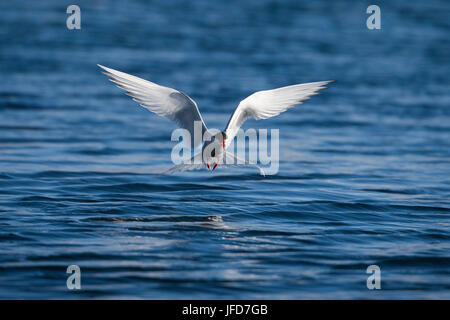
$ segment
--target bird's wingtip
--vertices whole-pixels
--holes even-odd
[[[104,70],[107,70],[108,68],[100,64],[97,64],[97,66]]]
[[[324,84],[326,85],[321,85],[323,86],[319,89],[326,89],[330,87],[328,86],[324,86],[327,85],[331,83],[336,82],[336,80],[326,80],[328,81],[324,81]]]

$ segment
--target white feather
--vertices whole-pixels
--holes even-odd
[[[326,88],[325,85],[333,81],[322,81],[316,82],[293,85],[271,90],[265,90],[254,93],[240,102],[230,119],[225,130],[227,136],[225,148],[227,148],[236,135],[239,129],[247,119],[252,118],[257,120],[270,118],[276,116],[294,106],[303,103],[301,102],[308,99],[313,95],[318,94],[318,91]]]

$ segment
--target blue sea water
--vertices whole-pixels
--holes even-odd
[[[276,1],[272,0],[76,1],[81,9],[81,30],[66,29],[66,8],[72,2],[43,0],[39,1],[1,1],[0,7],[0,299],[146,298],[151,299],[211,298],[318,299],[377,299],[450,298],[450,5],[448,1],[380,1],[382,29],[366,29],[368,1]],[[338,80],[321,94],[275,118],[263,121],[247,121],[244,127],[280,129],[280,173],[262,178],[254,168],[230,168],[162,176],[157,173],[171,166],[171,133],[176,126],[140,107],[99,73],[98,63],[184,91],[196,100],[208,126],[222,129],[239,101],[256,91],[298,83],[333,79]],[[381,270],[381,290],[369,290],[366,285],[368,265],[378,265]],[[67,290],[67,266],[80,266],[82,290]]]

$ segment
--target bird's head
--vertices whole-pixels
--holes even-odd
[[[204,158],[205,156],[205,162],[208,169],[214,171],[217,167],[219,163],[222,159],[225,152],[225,144],[227,136],[225,132],[217,132],[212,138],[208,148],[205,149]]]
[[[227,136],[226,132],[222,131],[224,132],[218,132],[218,133],[214,135],[214,140],[217,140],[221,144],[223,148],[225,148],[225,144],[227,137]]]

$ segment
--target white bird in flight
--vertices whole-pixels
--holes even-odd
[[[256,164],[239,158],[226,150],[242,125],[246,120],[252,118],[257,120],[270,118],[276,116],[290,108],[300,104],[314,95],[318,94],[319,90],[326,89],[325,85],[335,80],[297,84],[270,90],[265,90],[256,92],[241,101],[230,118],[225,130],[214,135],[208,131],[195,101],[183,92],[151,82],[135,76],[106,67],[99,64],[97,65],[104,70],[104,74],[110,77],[110,81],[115,83],[143,107],[178,124],[182,128],[187,129],[191,135],[191,145],[195,148],[202,143],[201,139],[196,138],[194,127],[196,120],[201,123],[201,136],[210,133],[210,141],[205,141],[202,147],[202,152],[196,155],[188,161],[169,169],[167,173],[179,171],[198,169],[206,167],[213,172],[226,155],[243,164],[256,166],[264,176],[264,170]]]

